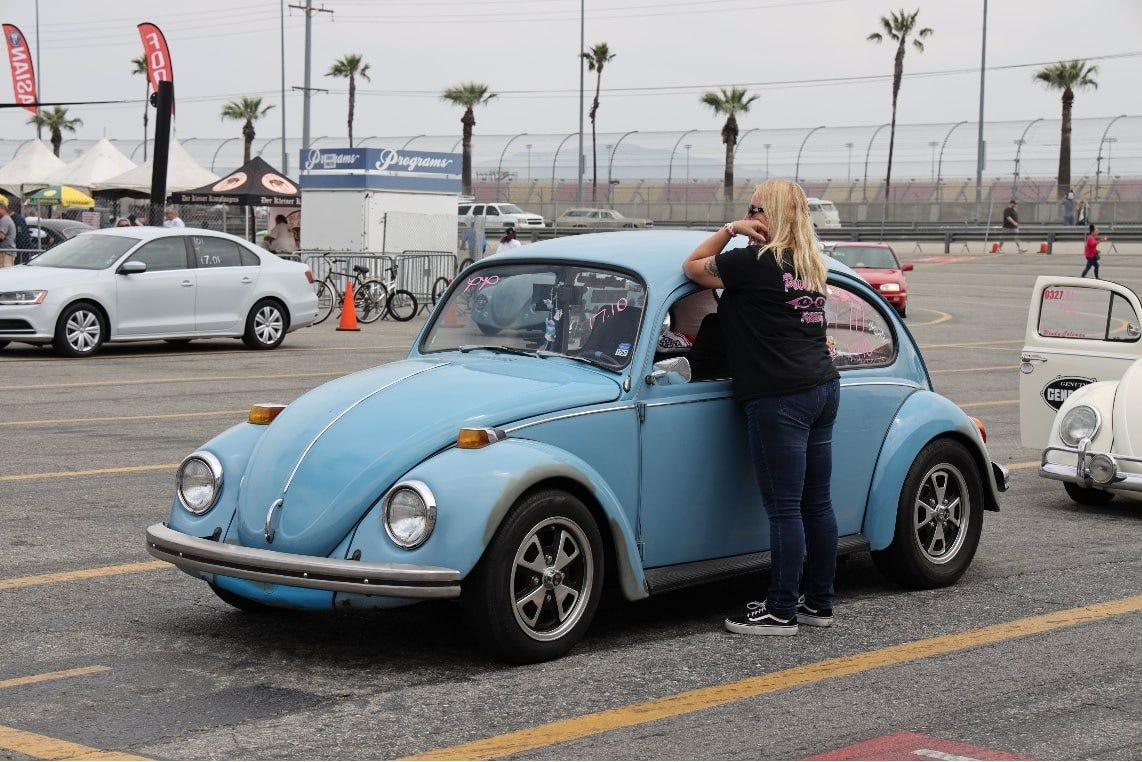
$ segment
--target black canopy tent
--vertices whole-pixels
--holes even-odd
[[[197,188],[170,194],[170,202],[175,204],[241,206],[300,207],[301,198],[298,186],[260,157],[254,157],[249,162],[213,183]]]

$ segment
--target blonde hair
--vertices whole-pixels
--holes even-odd
[[[813,291],[824,293],[827,275],[827,269],[810,217],[807,198],[800,185],[783,179],[772,179],[763,182],[755,187],[752,197],[754,205],[764,208],[770,232],[766,243],[760,248],[759,257],[769,250],[780,264],[785,251],[792,251],[794,276],[810,286]]]

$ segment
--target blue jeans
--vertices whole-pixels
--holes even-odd
[[[749,441],[758,483],[769,521],[772,564],[771,581],[767,599],[767,610],[784,617],[795,613],[803,570],[806,603],[814,609],[830,609],[832,605],[837,545],[837,524],[831,502],[832,434],[839,403],[840,381],[832,380],[804,392],[779,397],[759,398],[745,403]]]
[[[1095,278],[1099,279],[1099,258],[1097,255],[1096,257],[1088,259],[1080,277],[1086,277],[1088,271],[1093,269]]]

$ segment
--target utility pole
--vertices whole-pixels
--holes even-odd
[[[303,104],[303,132],[301,149],[303,153],[308,150],[310,137],[310,95],[312,90],[311,85],[311,38],[312,14],[318,12],[333,14],[332,10],[326,9],[322,6],[317,8],[313,7],[312,0],[306,0],[305,5],[289,5],[292,8],[304,11],[306,15],[305,32],[304,65]]]

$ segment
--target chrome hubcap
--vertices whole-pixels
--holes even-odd
[[[283,317],[277,309],[272,307],[264,307],[255,314],[254,331],[259,341],[264,344],[273,344],[281,335],[284,325]]]
[[[81,310],[72,314],[68,319],[65,326],[65,332],[68,344],[77,352],[88,352],[95,348],[101,336],[101,328],[98,317],[95,313],[87,310]]]
[[[913,513],[914,535],[921,551],[929,561],[938,564],[946,563],[956,556],[965,541],[967,525],[969,518],[969,493],[966,480],[961,472],[950,464],[945,463],[932,468],[925,477],[915,500]]]
[[[562,637],[579,622],[587,605],[594,577],[594,561],[590,546],[581,528],[569,519],[557,517],[544,520],[531,529],[521,543],[514,558],[510,591],[515,619],[525,633],[536,641],[551,641]]]

